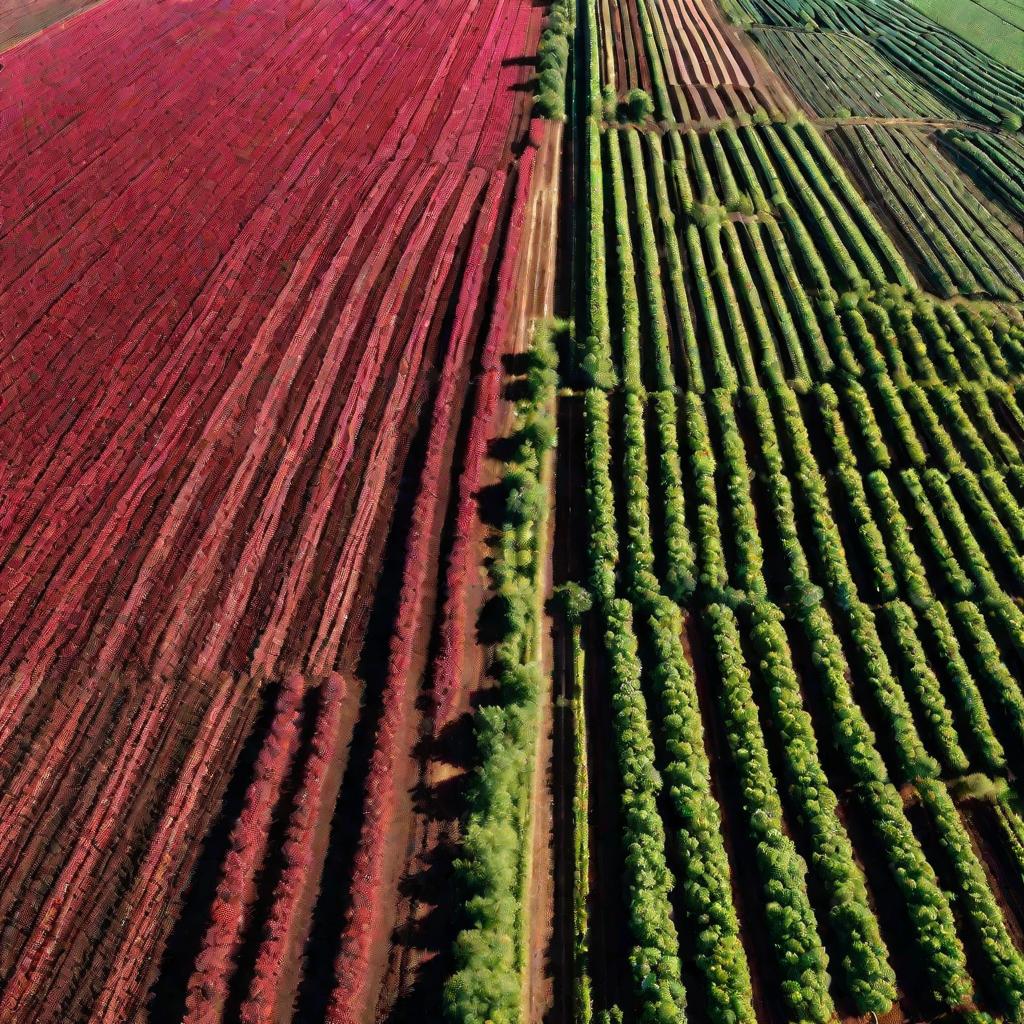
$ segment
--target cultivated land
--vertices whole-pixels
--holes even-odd
[[[0,836],[4,842],[0,1019],[125,1021],[138,1014],[155,982],[152,1016],[166,1020],[278,1020],[294,1002],[302,1016],[358,1021],[378,998],[409,825],[405,794],[414,779],[413,743],[425,714],[438,730],[463,697],[456,672],[435,716],[416,702],[429,654],[442,557],[471,515],[446,516],[459,475],[476,474],[489,428],[535,150],[526,143],[530,67],[542,13],[528,4],[483,2],[447,11],[424,5],[157,3],[110,0],[5,54],[0,282],[5,312],[2,336],[2,667]],[[466,552],[449,568],[449,591],[470,568]],[[358,659],[367,630],[382,649]],[[453,605],[442,629],[466,613]]]
[[[1019,67],[1024,59],[1024,8],[1016,0],[914,0],[914,6],[922,13],[944,27],[966,39],[994,58],[1011,67]]]
[[[9,48],[0,59],[0,443],[0,1020],[532,1024],[1024,1021],[1024,142],[1024,58],[998,63],[978,38],[904,0],[560,0],[549,7],[483,0],[452,7],[311,0],[290,4],[107,0],[79,13],[54,2],[0,9]]]

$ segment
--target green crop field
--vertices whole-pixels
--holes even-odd
[[[1024,8],[1013,0],[911,0],[915,8],[942,26],[966,39],[994,58],[1011,67],[1020,68],[1024,63]]]

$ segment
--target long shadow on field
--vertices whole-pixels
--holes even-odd
[[[270,727],[280,687],[273,684],[264,690],[260,713],[244,744],[213,824],[206,836],[188,888],[183,896],[183,907],[168,940],[151,993],[148,1020],[153,1024],[178,1024],[184,1017],[186,991],[205,932],[233,826],[242,808],[246,792],[253,778],[255,762]]]
[[[405,460],[394,512],[384,550],[384,558],[374,597],[357,672],[364,683],[364,707],[356,723],[346,767],[331,822],[327,854],[303,958],[304,968],[297,993],[295,1021],[323,1021],[334,981],[334,965],[340,945],[341,931],[349,908],[352,865],[359,838],[366,779],[382,709],[382,692],[386,681],[389,641],[394,629],[404,569],[406,548],[419,476],[429,432],[430,402],[423,402],[416,433]]]
[[[440,832],[419,859],[417,869],[403,876],[399,884],[399,895],[421,911],[409,918],[393,932],[392,943],[412,953],[416,950],[414,974],[404,980],[403,989],[385,1018],[388,1024],[412,1024],[441,1018],[444,983],[453,971],[452,944],[460,922],[461,904],[440,894],[455,893],[458,884],[454,864],[461,850],[458,834],[459,821],[465,805],[465,789],[470,777],[464,773],[431,785],[421,784],[414,793],[415,813],[422,820],[430,821]],[[449,725],[436,740],[424,740],[424,761],[441,761],[467,767],[472,755],[472,716],[465,715]]]

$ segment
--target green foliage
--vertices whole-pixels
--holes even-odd
[[[650,207],[643,156],[639,133],[630,131],[625,133],[628,162],[630,167],[637,222],[640,237],[647,322],[653,355],[655,387],[660,390],[672,389],[675,384],[671,357],[669,333],[664,294],[662,289],[658,246]]]
[[[727,741],[738,776],[745,822],[755,846],[755,856],[766,900],[768,930],[776,953],[783,997],[796,1020],[826,1024],[836,1013],[829,992],[828,957],[820,939],[806,888],[806,865],[784,829],[782,807],[769,763],[734,613],[722,604],[711,604],[705,609],[717,671]]]
[[[822,385],[818,392],[825,430],[837,459],[836,474],[841,484],[848,512],[854,525],[871,570],[872,585],[876,595],[884,601],[896,597],[896,583],[892,566],[885,548],[885,544],[867,500],[863,480],[840,414],[838,398],[829,385]]]
[[[553,594],[553,602],[558,611],[562,614],[570,625],[575,626],[581,622],[586,613],[590,611],[593,605],[593,600],[588,590],[576,582],[570,581],[556,587]]]
[[[624,487],[626,534],[627,572],[631,594],[634,600],[644,604],[659,594],[659,584],[654,572],[654,555],[650,527],[650,501],[648,489],[646,447],[643,404],[636,392],[626,391],[622,397],[623,417],[623,451],[622,476]]]
[[[732,897],[729,866],[724,845],[720,813],[711,788],[710,768],[704,745],[703,728],[693,669],[680,642],[682,626],[678,610],[664,597],[653,604],[649,622],[652,680],[658,703],[667,757],[663,774],[668,795],[680,825],[676,833],[681,868],[676,890],[687,913],[687,921],[695,924],[695,965],[707,987],[708,1015],[713,1024],[754,1024],[750,978]]]
[[[950,792],[955,801],[974,800],[991,804],[995,804],[1006,797],[1009,791],[1009,784],[1005,778],[994,779],[982,773],[973,773],[949,783]]]
[[[564,120],[565,116],[564,98],[560,93],[541,82],[535,100],[535,109],[540,117],[550,120]]]
[[[904,813],[900,795],[888,778],[883,763],[874,746],[874,736],[850,690],[849,671],[831,620],[823,607],[817,604],[800,610],[800,625],[809,644],[812,664],[829,709],[834,740],[857,783],[856,793],[871,824],[872,831],[902,895],[913,926],[914,939],[935,998],[944,1006],[957,1007],[971,992],[965,956],[957,934],[949,902]]]
[[[517,1024],[520,1018],[524,887],[529,849],[529,821],[538,711],[542,680],[536,653],[539,618],[540,554],[548,495],[541,481],[544,455],[555,444],[554,429],[549,409],[554,402],[557,380],[552,330],[546,329],[536,333],[530,363],[542,369],[537,388],[518,409],[520,443],[504,473],[505,507],[490,576],[504,612],[504,635],[495,650],[493,672],[497,680],[497,702],[480,710],[475,720],[476,766],[468,792],[462,851],[455,868],[464,894],[464,925],[454,943],[455,971],[444,987],[445,1017],[454,1024]]]
[[[553,120],[565,120],[566,78],[572,40],[575,31],[574,12],[571,0],[553,0],[549,12],[546,26],[542,34],[538,48],[535,111],[542,117]]]
[[[591,566],[591,590],[601,603],[610,601],[615,595],[616,568],[618,560],[618,539],[616,530],[614,493],[611,478],[611,444],[609,432],[609,415],[607,394],[596,389],[590,389],[584,396],[586,477],[588,520],[590,526],[589,551]]]
[[[955,880],[955,896],[987,968],[986,986],[1005,1012],[1013,1019],[1019,1019],[1024,1011],[1024,962],[1009,933],[999,907],[991,891],[986,874],[974,851],[972,843],[945,785],[938,781],[925,780],[918,787],[922,801],[930,813],[938,841],[945,854]]]
[[[616,378],[612,358],[608,312],[607,275],[604,232],[604,191],[599,127],[593,118],[588,118],[585,129],[588,151],[586,204],[588,224],[587,241],[588,274],[587,279],[587,324],[582,354],[582,377],[587,386],[609,389],[615,386]]]
[[[899,601],[892,601],[882,607],[879,614],[889,631],[898,660],[899,675],[904,687],[913,694],[920,715],[926,720],[943,765],[955,775],[968,771],[969,763],[959,743],[952,717],[937,679],[929,664],[917,634],[915,616],[909,606]]]
[[[789,789],[813,851],[811,866],[826,891],[837,895],[828,908],[829,933],[835,943],[841,979],[859,1013],[887,1013],[896,998],[895,975],[888,962],[888,953],[869,902],[864,877],[855,859],[852,845],[841,823],[837,802],[818,757],[818,748],[810,716],[803,707],[800,684],[794,671],[781,612],[771,604],[757,604],[750,609],[750,638],[758,659],[757,668],[766,685],[773,718],[782,740]]]
[[[700,355],[688,301],[675,218],[671,205],[663,158],[657,137],[644,133],[648,147],[657,203],[657,218],[666,261],[671,298],[669,307],[682,338],[685,365],[680,372],[681,377],[690,390],[704,392],[704,381]],[[656,268],[655,252],[650,259],[650,265]],[[684,183],[686,179],[684,166],[679,175]],[[678,171],[680,166],[673,160],[672,167]],[[674,133],[669,137],[677,142],[679,137]]]
[[[763,572],[763,550],[750,489],[751,472],[747,463],[745,447],[737,426],[730,393],[716,389],[711,396],[711,406],[721,440],[722,459],[720,464],[728,500],[730,520],[729,525],[734,542],[736,555],[733,577],[734,586],[751,598],[763,599],[767,595]]]
[[[684,498],[680,457],[677,432],[677,408],[675,396],[670,390],[650,394],[650,398],[658,444],[657,456],[658,478],[663,497],[664,539],[666,554],[665,582],[669,595],[679,603],[687,600],[695,588],[696,557],[685,519]]]
[[[635,392],[643,387],[640,342],[640,312],[632,245],[628,202],[622,163],[620,133],[613,131],[604,133],[612,185],[615,249],[618,274],[621,328],[622,378],[625,388]]]
[[[966,657],[971,663],[980,683],[991,697],[1001,708],[1012,727],[1018,742],[1024,743],[1024,698],[1017,680],[1007,667],[992,636],[984,616],[974,603],[963,601],[953,606],[952,614],[965,640]]]
[[[574,1024],[591,1024],[593,1015],[592,988],[589,965],[589,900],[590,892],[589,872],[590,855],[588,749],[585,697],[586,672],[579,620],[591,606],[590,594],[577,584],[567,583],[555,590],[572,625],[573,689],[572,703],[573,725],[573,750],[575,771],[572,813],[574,848],[573,878],[574,958]]]
[[[619,119],[636,124],[642,124],[654,115],[655,109],[655,103],[644,89],[634,88],[627,93],[618,109]]]
[[[616,747],[622,783],[622,843],[625,850],[625,879],[632,945],[629,960],[643,1024],[683,1024],[685,995],[681,979],[677,931],[672,919],[670,896],[675,882],[665,860],[665,833],[657,802],[661,787],[648,720],[647,708],[640,682],[640,665],[630,606],[625,600],[613,599],[606,604],[606,639]]]
[[[704,594],[721,594],[728,586],[728,577],[721,537],[715,479],[715,460],[704,410],[698,396],[686,392],[684,396],[684,417],[691,478],[694,482],[696,503],[698,584]]]

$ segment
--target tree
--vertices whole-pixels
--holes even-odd
[[[593,607],[593,600],[589,590],[575,582],[571,581],[555,587],[552,604],[566,619],[570,625],[577,626],[585,614]]]

